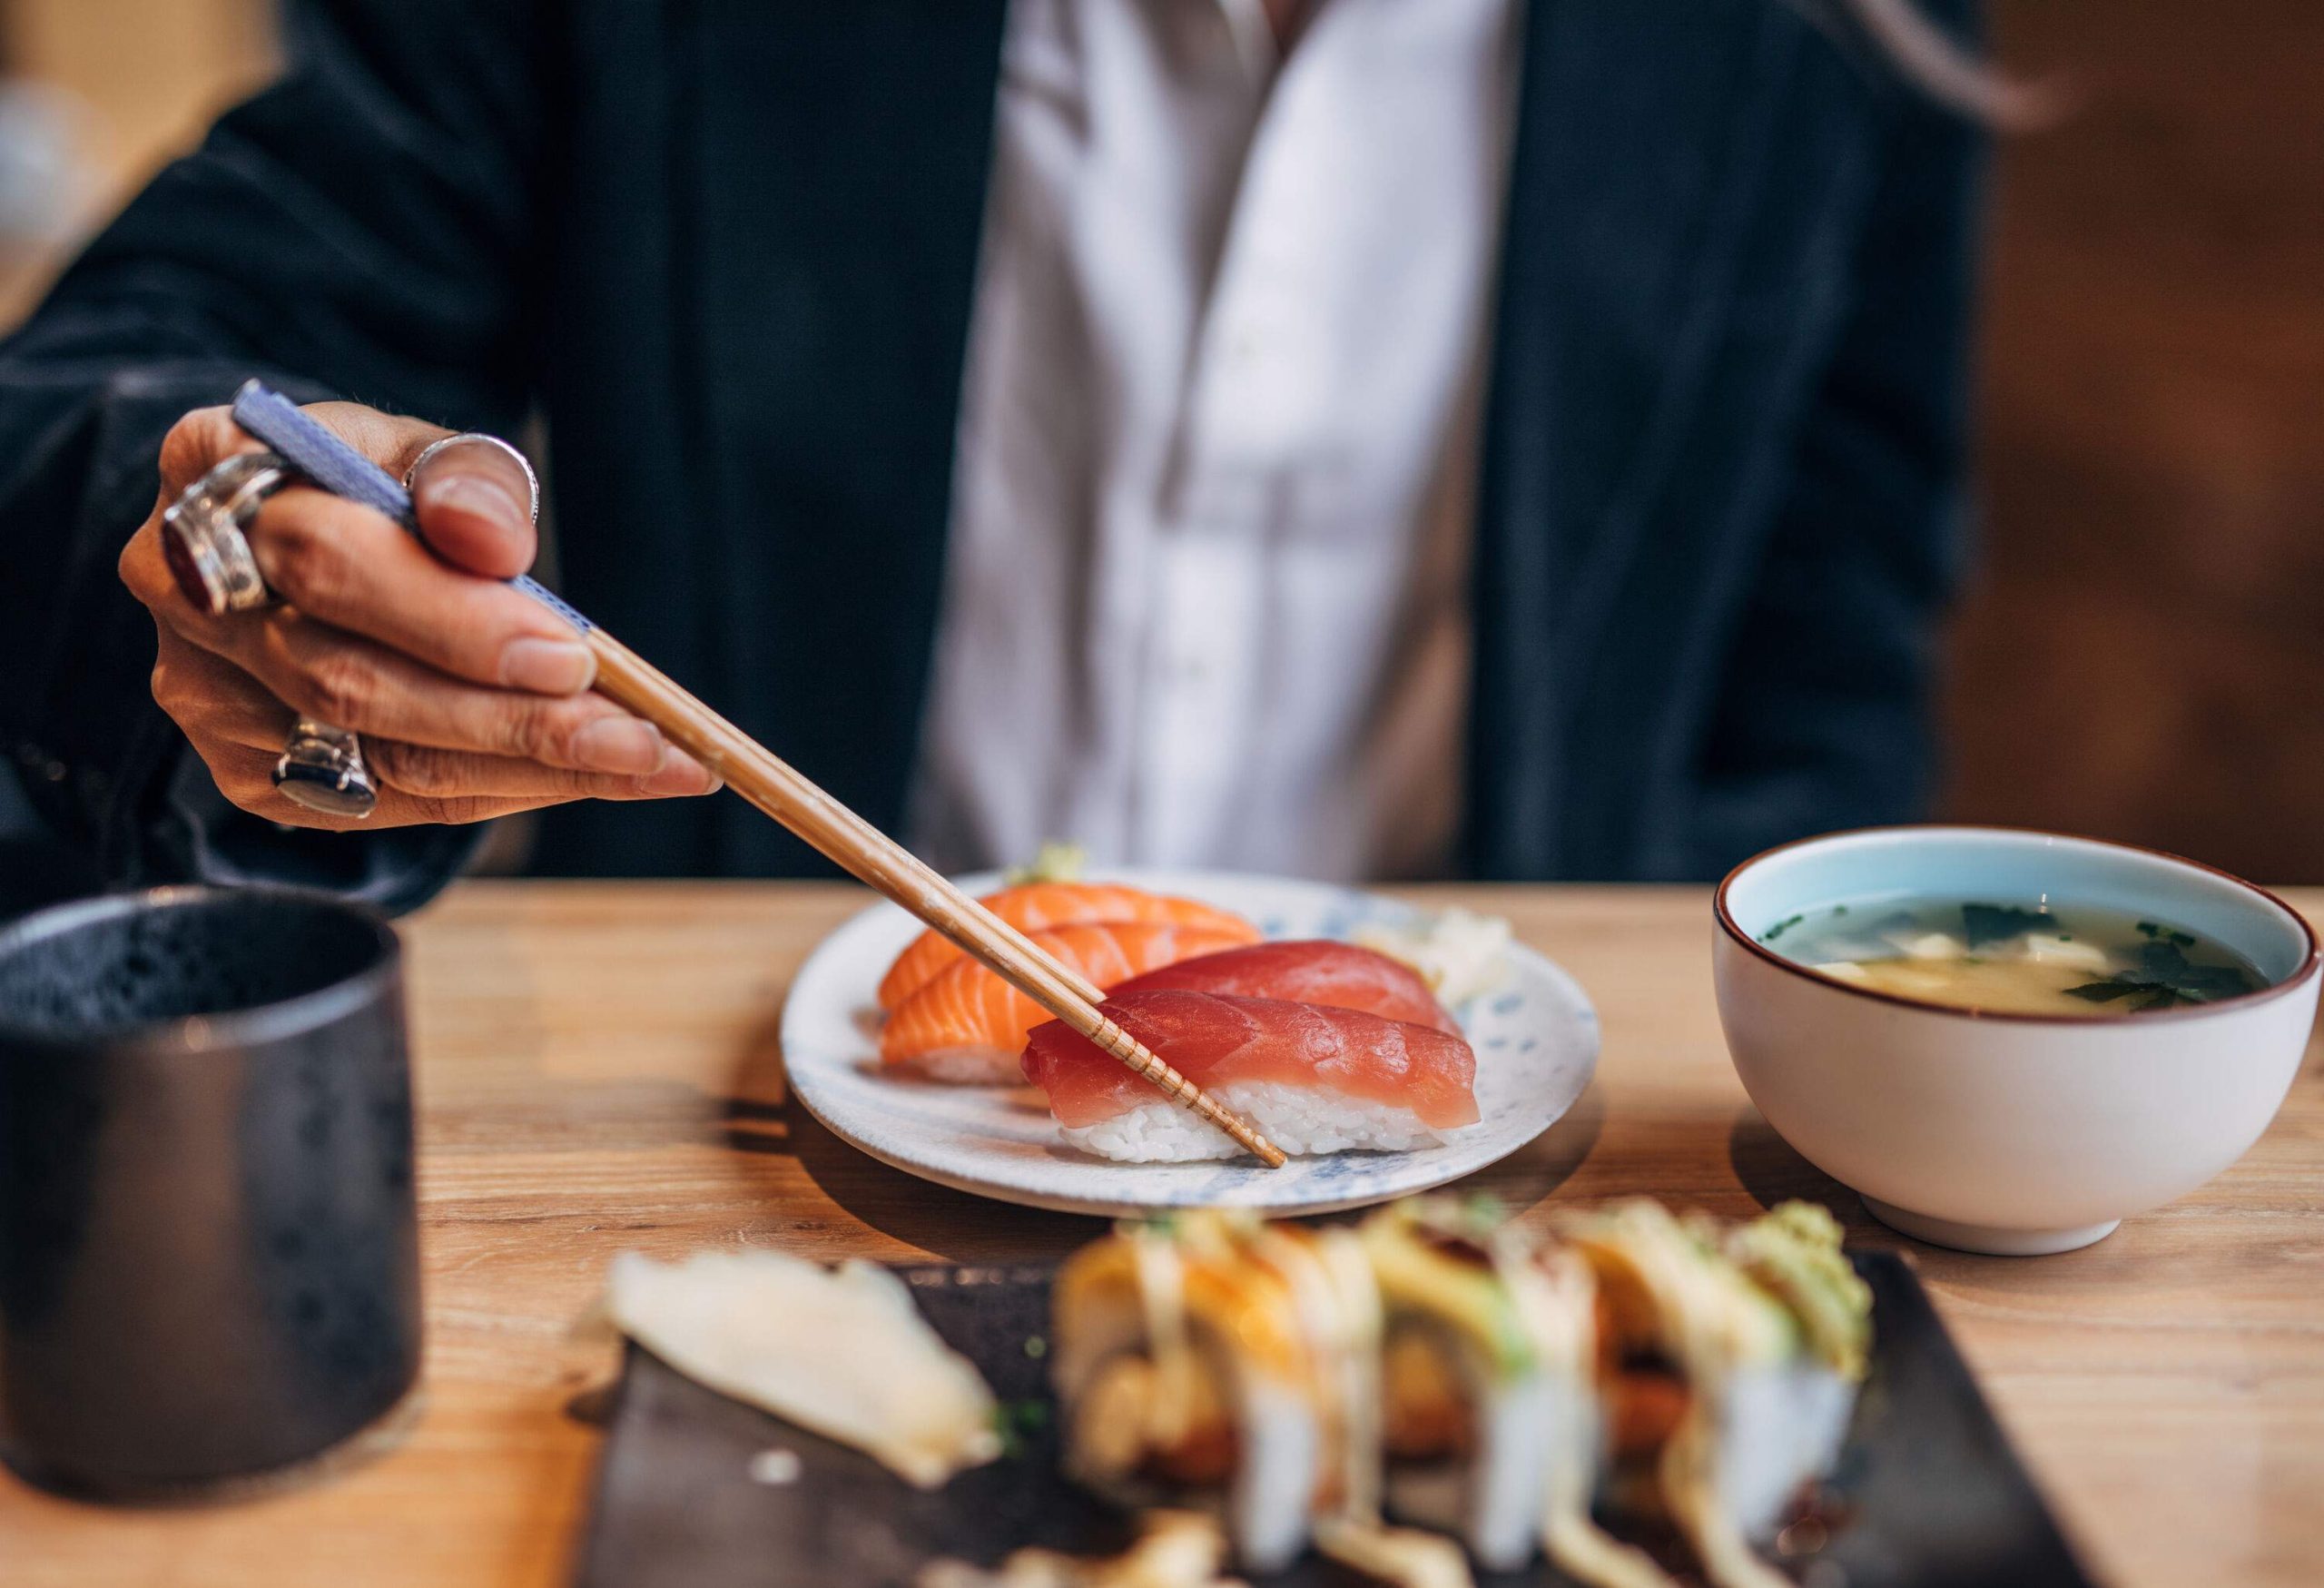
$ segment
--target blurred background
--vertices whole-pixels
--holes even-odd
[[[1983,554],[1956,627],[1948,676],[1946,815],[2075,830],[2180,851],[2262,880],[2324,882],[2318,774],[2324,772],[2324,6],[2312,0],[2218,0],[2201,7],[2144,0],[1995,0],[1990,9],[2004,64],[2073,87],[2077,109],[2055,129],[2011,140],[2001,158],[1982,350]],[[221,107],[271,70],[270,0],[0,0],[0,323],[14,323],[78,238]]]

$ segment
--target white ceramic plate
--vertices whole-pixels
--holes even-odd
[[[1476,1051],[1479,1120],[1442,1146],[1412,1152],[1296,1158],[1275,1171],[1249,1160],[1167,1165],[1124,1165],[1065,1146],[1038,1090],[947,1086],[884,1072],[877,1055],[877,982],[921,926],[899,908],[883,902],[860,912],[819,945],[793,983],[781,1021],[781,1038],[790,1088],[800,1102],[837,1136],[883,1162],[940,1184],[1014,1203],[1097,1215],[1123,1215],[1166,1208],[1236,1205],[1289,1216],[1362,1206],[1443,1185],[1500,1159],[1538,1137],[1571,1108],[1593,1072],[1600,1042],[1596,1014],[1580,986],[1560,967],[1523,945],[1512,946],[1505,982],[1455,1012]],[[1157,892],[1196,898],[1246,915],[1273,938],[1348,937],[1360,923],[1410,919],[1413,908],[1396,901],[1311,882],[1218,873],[1149,871],[1102,873],[1097,880],[1128,882]],[[961,878],[970,893],[990,892],[996,878]]]

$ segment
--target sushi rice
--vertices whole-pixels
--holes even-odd
[[[1357,1150],[1403,1151],[1439,1145],[1447,1139],[1399,1105],[1277,1081],[1232,1081],[1207,1089],[1216,1101],[1246,1120],[1288,1154],[1312,1156]],[[1219,1129],[1176,1101],[1157,1097],[1111,1118],[1085,1127],[1061,1127],[1061,1136],[1069,1145],[1119,1162],[1167,1163],[1225,1159],[1241,1156],[1245,1150]]]

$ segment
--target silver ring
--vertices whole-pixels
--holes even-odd
[[[187,600],[212,617],[268,606],[273,600],[255,561],[244,529],[266,498],[292,481],[283,459],[269,451],[227,458],[186,488],[163,513],[162,547],[167,563]],[[368,817],[377,804],[378,790],[362,755],[359,738],[350,731],[302,717],[296,723],[272,771],[272,783],[287,798],[312,811],[341,816]]]
[[[455,445],[483,442],[499,450],[515,462],[521,470],[527,485],[529,493],[528,510],[531,522],[537,524],[541,501],[541,491],[537,475],[530,462],[519,449],[501,439],[481,432],[467,432],[444,438],[425,448],[406,472],[403,482],[407,495],[416,495],[415,486],[420,470],[438,453]]]
[[[212,616],[263,607],[272,600],[243,531],[264,500],[291,480],[283,459],[271,452],[240,453],[221,462],[185,488],[163,514],[162,540],[165,559],[182,593],[192,604]]]
[[[378,802],[378,788],[365,762],[359,737],[351,731],[304,717],[297,721],[272,773],[273,786],[292,802],[321,814],[361,819],[370,815]]]

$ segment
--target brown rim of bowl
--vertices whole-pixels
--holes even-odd
[[[1842,829],[1775,845],[1738,863],[1718,883],[1713,900],[1716,922],[1740,946],[1772,965],[1842,993],[1935,1013],[1978,1021],[2068,1025],[2105,1024],[2136,1018],[2142,1023],[2203,1016],[2286,996],[2317,975],[2324,956],[2316,930],[2300,912],[2268,889],[2203,862],[2142,845],[2051,830],[1984,824],[1923,823]],[[2296,972],[2264,988],[2205,1003],[2144,1011],[2093,1012],[2086,1015],[1983,1010],[1925,1000],[1849,983],[1820,973],[1764,945],[1740,928],[1728,907],[1728,890],[1743,873],[1779,853],[1813,844],[1873,833],[1994,833],[2069,841],[2126,852],[2183,865],[2226,881],[2283,912],[2299,928],[2308,944],[2305,957]]]

